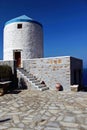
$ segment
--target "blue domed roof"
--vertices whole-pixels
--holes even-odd
[[[29,17],[25,16],[27,15],[22,15],[22,16],[15,18],[6,22],[5,25],[6,25],[16,22],[31,22],[39,24],[41,26],[43,25]]]

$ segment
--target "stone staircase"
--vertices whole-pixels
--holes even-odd
[[[32,86],[36,89],[41,91],[48,90],[50,88],[48,87],[44,84],[41,84],[40,80],[37,79],[36,76],[35,76],[32,74],[31,74],[22,68],[18,68],[17,71],[18,74],[19,72],[22,76],[23,77],[25,78],[27,82],[31,83]]]

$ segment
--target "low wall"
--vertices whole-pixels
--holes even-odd
[[[23,62],[23,66],[25,70],[26,70],[37,77],[39,79],[42,81],[46,81],[45,82],[50,89],[55,89],[55,85],[56,83],[60,83],[63,86],[64,90],[70,90],[70,57],[68,56],[66,57],[61,57],[45,58],[34,59],[24,60]]]

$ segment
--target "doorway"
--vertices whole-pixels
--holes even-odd
[[[21,52],[19,51],[14,51],[14,60],[16,61],[16,65],[19,69],[21,66]]]

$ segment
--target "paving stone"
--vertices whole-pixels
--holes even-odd
[[[7,114],[8,113],[3,111],[0,115],[0,117],[1,117]]]
[[[58,116],[59,117],[55,120],[59,121],[63,120],[64,116],[62,115]]]
[[[76,114],[82,114],[82,111],[80,110],[76,110],[78,111],[74,110],[73,113]]]
[[[32,121],[31,120],[25,119],[22,120],[22,121],[24,124],[28,122],[28,123]]]
[[[12,112],[8,113],[8,115],[19,115],[23,113],[21,112]]]
[[[87,124],[87,118],[85,118],[85,124]]]
[[[43,130],[62,130],[59,128],[55,128],[51,127],[47,127]]]
[[[80,123],[85,124],[85,121],[86,117],[85,116],[81,114],[81,115],[76,116],[76,119],[79,124],[82,124]]]
[[[47,110],[42,110],[41,109],[40,114],[44,114],[46,111]]]
[[[50,116],[52,115],[51,111],[48,111],[44,114],[49,117]]]
[[[59,127],[59,123],[55,121],[50,121],[52,122],[48,122],[46,125],[46,126],[51,127],[58,128]]]
[[[64,128],[62,129],[60,130],[82,130],[84,129],[76,128]]]
[[[0,98],[0,129],[3,130],[87,130],[87,94],[83,92],[72,93],[72,92],[57,92],[50,90],[44,92],[40,92],[35,90],[24,90],[20,92],[22,93],[14,94],[7,94],[1,97]],[[10,119],[11,120],[6,120],[6,119]]]
[[[60,124],[61,126],[68,127],[77,128],[79,125],[76,123],[65,122],[61,121]]]
[[[9,128],[9,130],[24,130],[21,128]]]
[[[48,120],[50,118],[46,115],[44,115],[43,114],[42,119]]]
[[[58,112],[58,110],[53,109],[48,111],[53,114],[57,114]]]
[[[63,121],[66,122],[76,123],[75,122],[75,117],[67,116],[65,116]]]
[[[80,126],[81,130],[87,130],[87,124],[85,125],[83,124]]]
[[[50,106],[49,109],[52,110],[58,110],[58,107],[52,106]]]
[[[25,127],[23,123],[19,123],[18,126],[20,128],[24,128]]]
[[[52,116],[50,119],[50,121],[55,121],[57,117],[56,116]]]
[[[13,120],[15,124],[16,124],[20,122],[19,117],[17,115],[13,115]]]
[[[36,126],[34,129],[35,130],[44,130],[44,126]],[[28,130],[30,130],[29,128]],[[32,130],[33,130],[33,129],[32,129]]]
[[[9,127],[7,126],[0,125],[0,130],[7,129]]]

